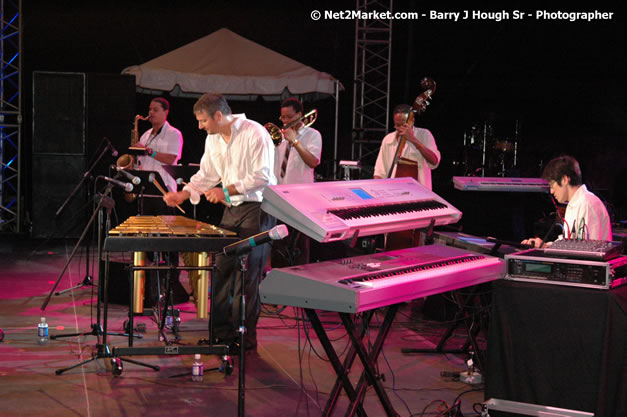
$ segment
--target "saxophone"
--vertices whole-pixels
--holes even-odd
[[[120,169],[134,169],[136,161],[134,156],[129,154],[123,154],[118,158],[116,162],[116,166]],[[138,124],[139,120],[148,120],[149,116],[144,117],[140,115],[136,115],[134,120],[133,129],[131,132],[131,141],[130,146],[133,147],[139,140]],[[129,193],[124,192],[124,200],[129,203],[132,203],[137,198],[137,194]]]
[[[116,166],[121,169],[130,169],[134,168],[135,164],[135,159],[133,155],[127,154],[123,154],[118,158],[116,162]],[[130,146],[132,147],[136,145],[139,140],[138,124],[139,120],[148,120],[150,116],[135,115],[134,121],[133,128],[131,132],[131,141]]]

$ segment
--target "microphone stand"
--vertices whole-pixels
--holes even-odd
[[[253,248],[252,246],[243,250],[243,253],[239,254],[238,258],[241,283],[240,304],[240,323],[238,329],[240,346],[239,349],[239,368],[238,401],[238,416],[245,416],[245,350],[246,314],[245,283],[245,273],[247,270],[248,254]]]
[[[70,202],[81,187],[86,178],[90,177],[92,172],[95,168],[99,162],[104,156],[108,149],[108,146],[106,146],[94,162],[83,175],[81,179],[74,189],[69,195],[59,208],[55,214],[55,217],[58,217],[63,211],[69,202]],[[101,144],[105,141],[106,137],[102,139]]]
[[[110,146],[106,145],[96,159],[91,165],[86,172],[85,171],[79,182],[58,209],[55,214],[55,219],[59,217],[69,203],[80,189],[87,178],[91,178],[92,173],[109,148]],[[55,293],[55,295],[60,295],[62,294],[84,286],[93,286],[93,278],[90,274],[90,243],[87,239],[85,248],[86,252],[85,260],[86,274],[82,282],[77,285]],[[89,194],[89,187],[88,189],[88,201],[92,198]],[[101,145],[105,142],[106,138],[102,138]]]
[[[100,301],[102,294],[101,282],[103,278],[101,257],[102,223],[102,209],[105,208],[109,211],[116,205],[112,198],[108,196],[111,192],[112,184],[108,184],[103,194],[99,195],[100,199],[82,234],[63,268],[52,289],[42,305],[40,310],[44,311],[51,298],[54,291],[68,267],[82,241],[86,235],[97,215],[99,215],[100,221],[98,236],[98,252],[99,276],[99,281],[97,299],[97,323],[91,325],[91,332],[87,333],[82,332],[63,335],[53,335],[49,338],[53,340],[62,337],[71,337],[83,335],[92,335],[100,338],[103,332],[100,322]],[[110,335],[119,336],[128,336],[128,334],[110,333]],[[143,336],[137,335],[138,339]]]
[[[158,370],[159,368],[151,365],[125,358],[113,358],[111,351],[106,340],[106,336],[109,335],[129,337],[129,333],[113,333],[107,332],[107,312],[108,304],[107,293],[108,269],[109,263],[107,254],[107,261],[103,267],[102,254],[102,235],[103,225],[107,232],[110,228],[110,214],[115,204],[114,200],[109,196],[113,187],[109,182],[90,220],[91,224],[97,212],[99,219],[98,244],[99,285],[98,285],[97,308],[97,324],[92,324],[92,330],[89,334],[97,337],[96,352],[88,359],[65,368],[58,369],[54,372],[59,375],[67,371],[99,359],[103,359],[112,358],[112,372],[117,376],[121,371],[121,360]],[[104,327],[100,324],[101,318],[101,292],[104,303]],[[73,334],[50,336],[52,340],[60,337],[70,337],[83,335],[83,333],[73,333]],[[106,224],[103,218],[103,208],[107,209]],[[141,338],[144,336],[138,335],[133,335],[133,337]]]
[[[238,330],[240,337],[239,367],[238,384],[238,416],[245,416],[244,407],[245,409],[245,334],[246,330],[245,323],[246,318],[245,287],[245,273],[247,270],[248,252],[239,256],[241,283],[240,306],[240,324]]]

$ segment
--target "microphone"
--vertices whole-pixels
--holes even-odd
[[[545,242],[546,244],[546,239],[550,238],[549,237],[556,227],[558,227],[562,229],[562,234],[563,232],[563,225],[557,222],[554,222],[548,230],[542,240],[544,244]]]
[[[130,180],[133,185],[139,185],[141,182],[141,178],[137,176],[133,175],[125,170],[126,169],[117,166],[111,163],[110,168],[110,169],[114,170],[123,175],[128,179]]]
[[[110,183],[114,185],[116,185],[122,188],[127,192],[131,192],[133,189],[133,184],[120,181],[106,176],[99,176],[99,178],[101,178]]]
[[[116,150],[111,141],[107,138],[105,138],[112,153],[112,154],[113,157],[117,157],[119,154],[117,150]]]
[[[224,255],[229,256],[236,255],[240,255],[249,251],[255,247],[273,240],[280,240],[286,237],[289,233],[285,224],[280,224],[269,230],[224,247],[223,250]]]

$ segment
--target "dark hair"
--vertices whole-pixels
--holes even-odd
[[[156,102],[160,104],[162,106],[163,110],[168,111],[170,107],[168,100],[162,97],[152,98],[151,102]]]
[[[203,111],[212,118],[216,112],[219,111],[224,115],[231,115],[231,109],[228,104],[224,96],[220,94],[214,93],[205,93],[200,97],[194,105],[193,110],[194,114]]]
[[[304,109],[303,105],[300,100],[294,97],[292,97],[284,100],[281,104],[281,108],[288,107],[292,107],[296,114],[297,113],[304,113]]]
[[[565,174],[570,180],[570,185],[575,186],[582,184],[582,178],[580,166],[576,159],[567,155],[563,155],[558,157],[557,157],[548,162],[543,171],[542,177],[548,181],[555,181],[558,185],[562,185],[561,180]]]
[[[393,111],[393,115],[401,113],[403,114],[407,114],[410,113],[412,107],[406,104],[400,104],[396,106],[395,107]]]

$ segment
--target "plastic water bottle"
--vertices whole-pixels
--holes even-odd
[[[38,344],[43,345],[47,344],[49,336],[49,331],[47,322],[45,317],[41,317],[40,322],[38,325]]]
[[[197,382],[202,382],[203,380],[204,366],[201,360],[201,355],[199,354],[195,354],[195,359],[192,365],[192,381]]]

